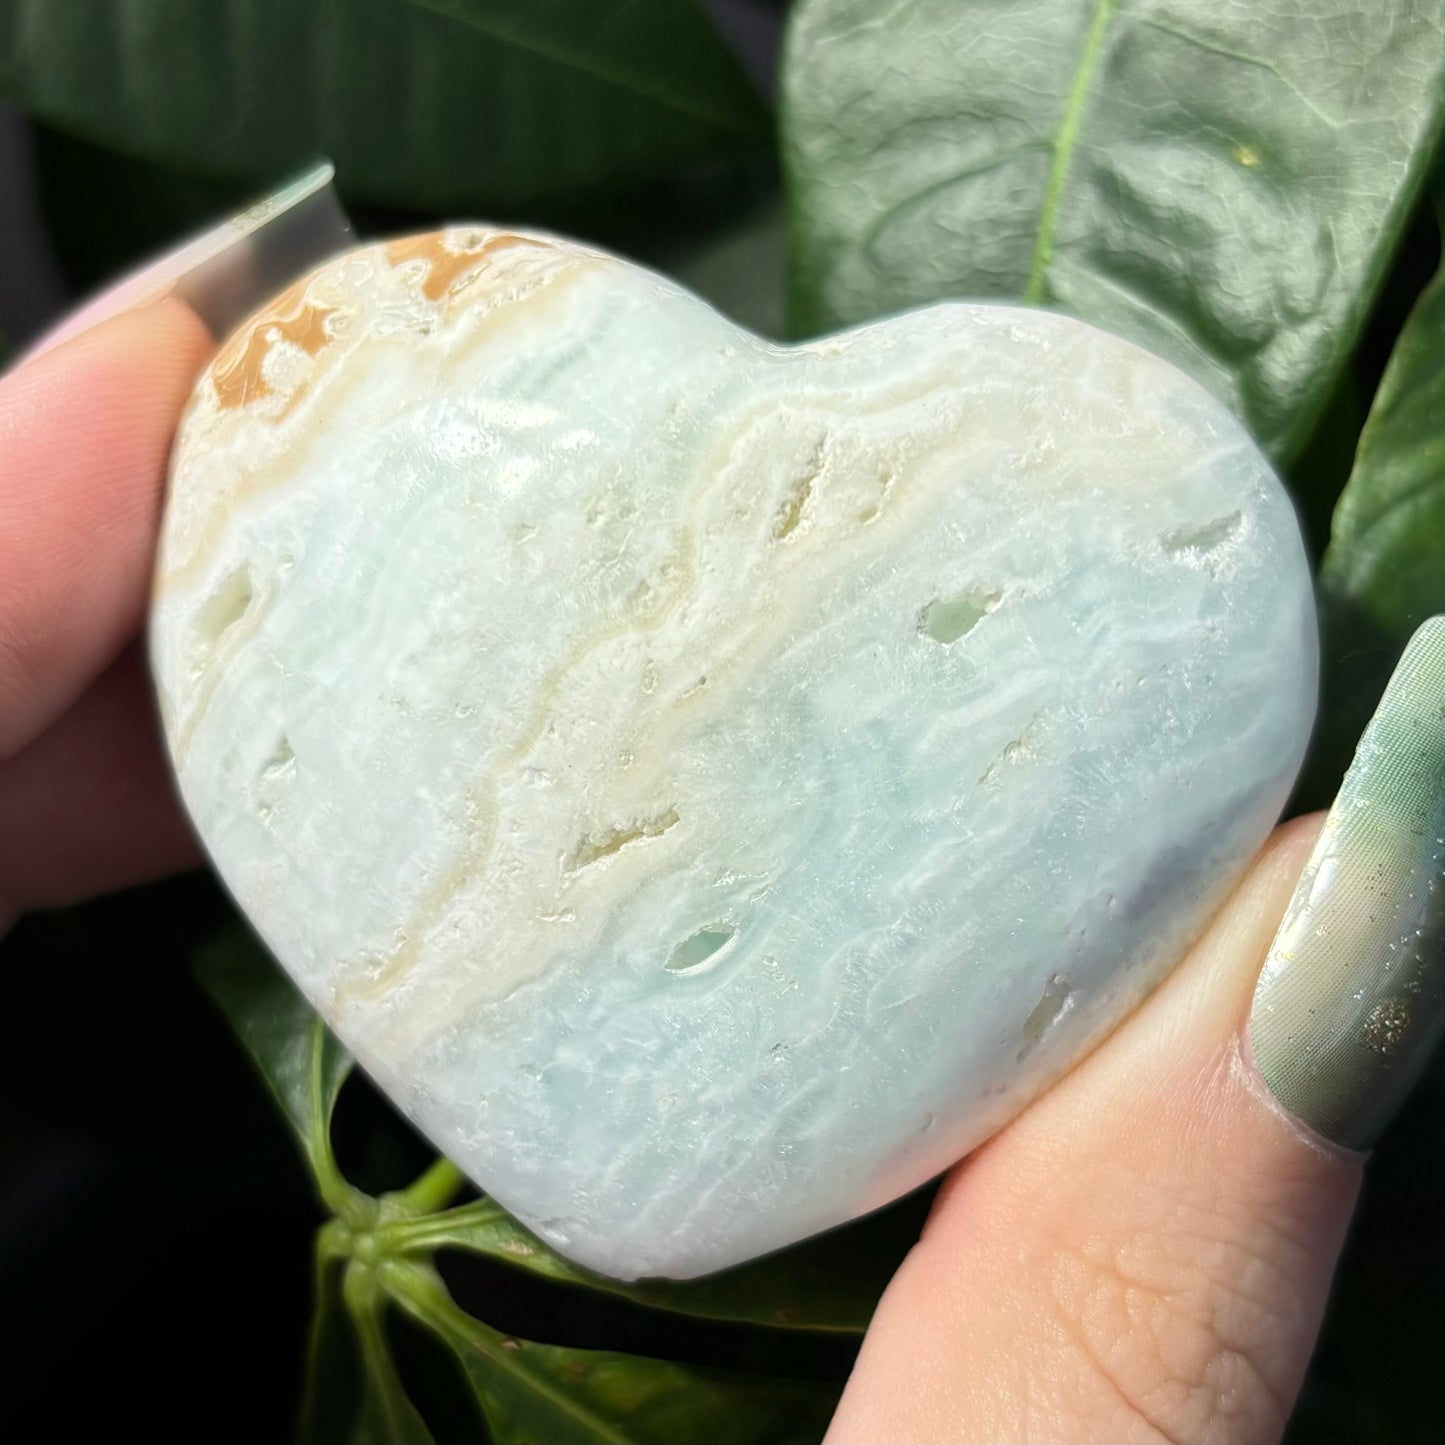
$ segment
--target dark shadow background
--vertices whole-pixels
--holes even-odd
[[[0,945],[0,1365],[7,1419],[30,1440],[104,1438],[128,1428],[150,1441],[275,1442],[292,1435],[310,1298],[310,1237],[321,1219],[288,1134],[225,1025],[192,980],[187,957],[229,909],[211,879],[197,875],[22,921]],[[1293,1443],[1411,1445],[1445,1439],[1445,1067],[1437,1067],[1377,1152],[1313,1370],[1289,1435]],[[223,185],[177,180],[27,122],[0,106],[0,335],[21,344],[109,274],[249,197]],[[501,1329],[536,1339],[842,1381],[855,1351],[851,1342],[690,1322],[525,1277],[497,1265],[459,1256],[443,1264],[462,1303]],[[777,197],[777,176],[767,163],[687,177],[584,213],[521,217],[584,233],[651,260],[658,234],[704,233]],[[431,1156],[362,1079],[344,1092],[336,1131],[341,1164],[365,1189],[399,1187]],[[1417,225],[1350,372],[1344,433],[1326,439],[1344,476],[1362,414],[1406,310],[1436,262],[1435,229]],[[398,1338],[402,1368],[442,1441],[477,1438],[454,1381],[420,1336]],[[710,8],[760,84],[770,88],[785,0],[710,0]],[[894,1208],[868,1238],[901,1256],[927,1208],[927,1192]],[[1300,807],[1325,804],[1345,758],[1317,757],[1301,789]],[[1375,680],[1351,677],[1332,704],[1368,715]],[[358,214],[363,233],[404,226],[415,217]],[[1304,516],[1313,545],[1323,545],[1328,517]]]

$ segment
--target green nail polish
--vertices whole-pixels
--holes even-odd
[[[1445,616],[1424,623],[1411,640],[1364,735],[1274,941],[1255,992],[1248,1028],[1256,1067],[1278,1101],[1313,1130],[1344,1147],[1366,1149],[1375,1142],[1416,1081],[1445,1027]]]

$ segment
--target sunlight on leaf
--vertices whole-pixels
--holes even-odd
[[[1214,0],[1023,0],[962,6],[951,0],[882,7],[873,0],[801,0],[785,54],[781,113],[792,225],[792,297],[795,327],[809,335],[944,297],[1026,299],[1084,318],[1175,361],[1230,403],[1271,456],[1286,459],[1301,446],[1357,334],[1420,188],[1445,107],[1441,8],[1405,0],[1301,6],[1294,0],[1224,4]]]

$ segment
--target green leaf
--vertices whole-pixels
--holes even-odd
[[[927,0],[883,7],[871,0],[803,0],[794,17],[784,64],[782,114],[792,227],[792,301],[796,326],[813,333],[948,296],[1023,299],[1075,314],[1171,358],[1230,403],[1270,454],[1287,459],[1302,445],[1364,318],[1419,189],[1445,108],[1441,7],[1412,0],[1335,0],[1303,7],[1294,0]]]
[[[1321,573],[1321,610],[1327,668],[1323,707],[1311,775],[1332,792],[1409,636],[1426,617],[1445,611],[1445,357],[1445,270],[1443,266],[1424,290],[1400,334],[1362,432],[1351,474],[1337,507]]]
[[[1445,458],[1445,268],[1440,269],[1425,288],[1398,338],[1360,439],[1352,472],[1337,507],[1320,580],[1327,598],[1335,605],[1354,605],[1391,634],[1401,646],[1423,619],[1445,608]]]
[[[483,1198],[444,1212],[401,1221],[382,1230],[389,1248],[421,1254],[449,1247],[483,1254],[549,1279],[616,1295],[652,1308],[708,1319],[830,1333],[862,1333],[892,1272],[919,1233],[920,1211],[914,1201],[756,1262],[695,1281],[646,1280],[632,1283],[615,1280],[575,1265],[550,1249],[491,1199]]]
[[[48,124],[158,166],[267,184],[325,154],[333,158],[344,195],[415,210],[512,211],[554,198],[645,181],[697,162],[745,152],[767,143],[767,116],[723,43],[691,5],[615,0],[448,6],[471,14],[471,24],[405,0],[152,0],[0,0],[0,93]]]
[[[398,1373],[386,1333],[384,1316],[386,1300],[372,1268],[354,1262],[347,1267],[343,1289],[346,1306],[356,1332],[364,1365],[361,1398],[355,1427],[351,1435],[352,1445],[435,1445],[432,1434],[408,1396]]]
[[[763,101],[693,0],[526,0],[410,0],[519,47],[651,99],[676,112],[743,135],[765,135],[769,124]]]
[[[542,1345],[506,1337],[469,1316],[456,1305],[433,1270],[417,1263],[393,1261],[386,1266],[382,1280],[399,1304],[445,1341],[456,1357],[499,1445],[730,1445],[799,1445],[820,1439],[836,1402],[837,1388],[808,1382],[731,1375],[623,1354]]]
[[[659,257],[661,267],[733,320],[758,335],[778,339],[786,333],[785,297],[786,239],[782,208],[771,204],[698,246],[678,255]]]
[[[331,1117],[340,1091],[353,1062],[294,986],[250,933],[238,924],[201,951],[194,966],[201,983],[220,1008],[261,1073],[265,1083],[300,1141],[324,1200],[337,1214],[353,1215],[359,1197],[341,1177],[332,1153],[329,1135]]]

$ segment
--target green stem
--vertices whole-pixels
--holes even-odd
[[[328,1329],[330,1325],[332,1310],[333,1271],[341,1267],[334,1240],[326,1234],[335,1221],[330,1221],[317,1232],[313,1256],[313,1302],[306,1349],[306,1361],[298,1438],[307,1440],[315,1438],[321,1411],[322,1374]]]
[[[500,1206],[488,1198],[481,1198],[449,1210],[422,1215],[416,1218],[391,1220],[379,1226],[376,1232],[386,1252],[415,1252],[432,1248],[448,1241],[459,1228],[484,1227],[510,1220]]]
[[[440,1157],[399,1195],[400,1201],[409,1211],[432,1216],[447,1207],[466,1182],[465,1176],[448,1158]]]
[[[374,1269],[354,1261],[347,1267],[342,1294],[359,1342],[363,1365],[363,1397],[358,1431],[362,1437],[396,1445],[434,1445],[432,1436],[406,1393],[395,1362],[385,1328],[386,1295]]]
[[[346,1181],[337,1164],[330,1143],[330,1114],[327,1107],[323,1065],[325,1040],[325,1025],[317,1016],[311,1050],[309,1086],[311,1121],[311,1139],[308,1151],[309,1160],[321,1199],[333,1214],[350,1224],[361,1225],[369,1213],[362,1205],[366,1198]]]
[[[1026,302],[1037,304],[1045,299],[1047,272],[1052,259],[1054,238],[1062,196],[1092,81],[1102,49],[1103,37],[1118,0],[1096,0],[1096,6],[1085,40],[1054,146],[1052,162],[1043,200],[1029,276],[1024,295]]]

